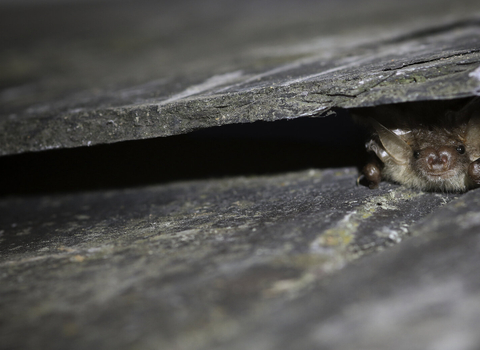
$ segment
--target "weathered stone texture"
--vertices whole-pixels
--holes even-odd
[[[356,107],[408,101],[460,98],[479,94],[480,40],[479,2],[464,0],[453,6],[447,1],[404,2],[400,5],[390,1],[346,2],[340,9],[332,1],[300,4],[292,11],[287,0],[271,9],[268,4],[243,3],[239,5],[211,1],[211,5],[186,3],[192,10],[185,12],[151,2],[142,5],[124,3],[114,10],[105,5],[96,10],[99,23],[93,24],[87,40],[79,38],[75,28],[83,28],[85,22],[91,21],[92,11],[87,4],[78,5],[75,15],[59,6],[45,35],[32,42],[26,41],[23,31],[12,30],[11,12],[28,20],[38,21],[37,12],[5,10],[5,50],[0,58],[6,68],[0,80],[5,88],[1,91],[0,146],[1,155],[180,134],[201,128],[227,124],[322,115],[337,107]],[[125,18],[143,23],[129,31],[120,25]],[[53,30],[67,28],[65,36],[60,36]]]
[[[369,288],[396,279],[392,269],[405,269],[403,258],[387,263],[373,261],[354,277],[348,271],[337,278],[345,285],[341,294],[328,276],[364,254],[389,247],[407,238],[412,223],[453,199],[454,195],[421,193],[385,183],[375,192],[355,185],[356,169],[313,170],[285,175],[187,182],[141,189],[8,199],[0,202],[2,233],[2,343],[14,347],[83,348],[87,346],[105,348],[173,348],[186,349],[209,348],[219,341],[253,341],[249,332],[259,333],[274,343],[265,347],[263,339],[253,348],[290,348],[289,342],[315,341],[304,337],[304,332],[331,316],[329,308],[348,308],[350,304],[341,295],[348,299],[358,294],[360,288]],[[390,247],[383,260],[405,253],[407,261],[410,252],[392,254]],[[453,206],[458,207],[465,199],[461,197]]]
[[[5,349],[294,349],[429,349],[478,350],[480,313],[478,272],[480,207],[478,189],[465,194],[425,193],[382,182],[376,191],[357,185],[358,150],[349,149],[357,135],[341,122],[349,110],[376,105],[427,100],[437,102],[480,95],[480,4],[479,0],[367,1],[248,1],[187,0],[171,2],[109,1],[0,5],[0,149],[3,180],[0,187],[0,348]],[[226,134],[207,145],[215,131],[155,139],[220,125],[269,121],[324,116],[336,111],[343,116],[308,121],[335,120],[329,128],[304,122],[303,134],[321,135],[319,143],[274,140],[263,124],[264,140],[237,140],[222,127],[216,132]]]

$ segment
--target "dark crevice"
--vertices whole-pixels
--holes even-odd
[[[412,66],[419,65],[432,62],[438,61],[440,60],[449,58],[453,56],[457,56],[456,53],[455,55],[436,57],[435,57],[431,59],[426,59],[418,60],[408,63],[403,63],[399,66],[392,67],[388,67],[381,70],[382,72],[393,71],[406,68]]]
[[[313,168],[327,168],[349,166],[361,166],[363,159],[363,135],[351,121],[346,111],[338,110],[337,115],[323,118],[300,118],[288,121],[264,122],[220,126],[182,135],[145,140],[138,140],[98,146],[36,152],[0,157],[0,167],[3,179],[0,185],[0,195],[52,193],[134,187],[183,180],[218,177],[269,174]]]
[[[342,97],[355,98],[364,91],[363,91],[356,94],[338,93],[325,93],[326,96],[333,97]]]

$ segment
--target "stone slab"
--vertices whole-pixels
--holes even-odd
[[[399,311],[400,322],[417,317],[429,317],[428,309],[440,320],[434,332],[414,333],[425,344],[437,341],[447,334],[449,324],[459,316],[461,325],[480,314],[469,306],[478,287],[473,276],[476,267],[475,222],[478,210],[475,190],[464,196],[419,192],[384,183],[375,191],[356,185],[357,169],[340,168],[297,172],[271,176],[243,177],[183,182],[133,189],[10,198],[0,200],[0,295],[0,341],[5,348],[82,349],[88,347],[107,349],[174,349],[241,348],[269,349],[310,348],[313,344],[352,346],[360,344],[387,344],[399,334],[408,338],[417,329],[407,321],[401,328],[394,319]],[[430,306],[450,302],[452,289],[468,299],[455,299],[462,309],[447,305],[437,313]],[[377,338],[369,338],[377,321],[375,311],[388,319]],[[469,327],[463,329],[468,341],[477,339],[478,333]],[[434,302],[428,299],[428,290],[438,285]],[[398,248],[392,246],[405,240]]]
[[[259,129],[264,142],[235,143],[223,128],[224,140],[207,146],[189,131],[227,124],[285,120],[380,104],[422,100],[442,100],[479,95],[479,1],[275,1],[181,1],[177,2],[119,1],[20,4],[0,5],[0,42],[0,94],[0,150],[2,174],[9,178],[0,185],[0,347],[8,349],[245,349],[478,349],[479,340],[478,226],[480,209],[477,189],[464,195],[420,192],[384,183],[375,191],[356,185],[357,168],[335,166],[355,163],[356,152],[347,149],[348,157],[340,152],[341,139],[356,136],[343,124],[303,124],[303,136],[318,129],[318,138],[332,143],[331,148],[272,143],[265,149],[272,128]],[[230,153],[234,176],[217,160],[219,148]],[[271,162],[269,154],[288,156],[260,169],[257,164]],[[134,139],[133,143],[78,147]],[[189,133],[146,142],[139,139]],[[325,168],[296,171],[309,165]],[[53,148],[61,150],[38,153],[26,153]],[[263,176],[254,175],[259,169],[268,170]],[[212,173],[220,177],[201,180]],[[239,155],[252,153],[241,162]]]
[[[0,58],[4,71],[0,77],[0,130],[0,154],[4,155],[57,148],[66,148],[181,134],[207,127],[260,120],[269,121],[327,114],[336,108],[348,108],[409,101],[448,99],[478,95],[480,87],[480,6],[478,1],[464,0],[453,3],[449,1],[376,1],[274,2],[254,2],[210,1],[199,4],[186,0],[178,3],[124,2],[112,6],[112,2],[37,5],[25,8],[11,5],[2,9],[3,50]],[[35,32],[28,31],[29,26],[35,27]]]

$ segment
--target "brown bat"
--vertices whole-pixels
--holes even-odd
[[[391,181],[421,190],[449,192],[462,192],[480,186],[480,97],[466,101],[427,102],[382,106],[369,111],[359,110],[353,112],[356,120],[368,125],[372,132],[371,138],[366,142],[366,148],[369,153],[369,160],[362,170],[363,179],[371,189],[378,187],[381,180]],[[460,102],[464,107],[457,108]],[[455,107],[453,111],[447,108]]]

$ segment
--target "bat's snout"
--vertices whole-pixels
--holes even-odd
[[[426,167],[427,167],[427,172],[431,174],[440,174],[448,171],[453,168],[455,160],[454,150],[450,150],[449,148],[445,147],[441,147],[440,149],[436,149],[430,148],[424,150]]]

